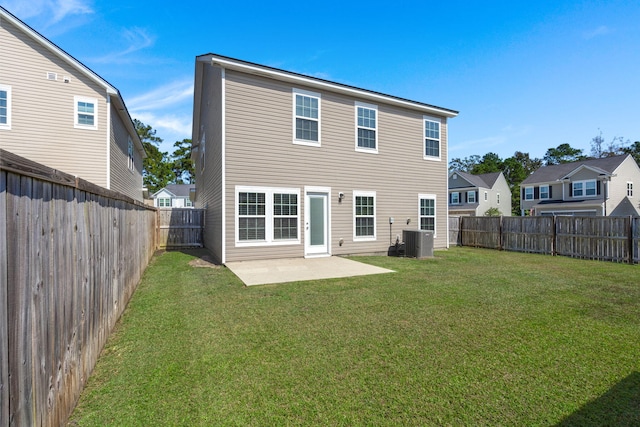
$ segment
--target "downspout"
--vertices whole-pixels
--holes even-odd
[[[106,120],[106,188],[111,189],[110,181],[111,177],[111,163],[110,154],[111,132],[111,104],[110,95],[107,91],[106,98],[106,105],[107,109]]]

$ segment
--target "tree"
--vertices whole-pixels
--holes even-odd
[[[172,155],[172,170],[174,174],[176,184],[193,184],[195,181],[195,176],[194,165],[191,159],[191,153],[192,139],[184,139],[181,141],[176,141],[174,144],[175,149]]]
[[[625,143],[623,137],[614,137],[605,147],[605,141],[600,130],[599,129],[599,134],[592,138],[591,145],[591,156],[594,158],[601,158],[614,156],[619,155],[624,153],[624,147]],[[627,140],[626,144],[630,144],[630,140]]]
[[[503,160],[495,153],[490,152],[486,154],[481,158],[480,162],[475,165],[472,169],[471,173],[476,174],[482,174],[502,171],[503,165]]]
[[[481,161],[481,157],[478,155],[473,155],[463,159],[455,158],[450,161],[449,168],[450,171],[459,171],[471,173],[474,167]]]
[[[640,166],[640,141],[636,141],[628,146],[622,148],[622,152],[626,154],[631,154],[635,160]]]
[[[134,118],[134,124],[147,155],[143,162],[143,184],[152,194],[164,187],[176,178],[172,170],[171,163],[166,152],[161,152],[158,146],[163,140],[156,136],[156,131],[149,126]]]
[[[531,159],[529,153],[525,153],[516,151],[513,156],[504,160],[503,165],[503,172],[507,181],[510,186],[512,201],[512,215],[520,215],[520,185],[523,180],[542,166],[542,160],[537,158]]]
[[[502,215],[501,211],[497,208],[495,207],[493,207],[488,209],[485,211],[484,216],[491,217],[500,216]]]
[[[546,153],[543,159],[546,166],[575,162],[576,161],[585,160],[587,157],[583,153],[583,149],[577,149],[572,147],[568,144],[564,143],[555,148],[549,148]]]

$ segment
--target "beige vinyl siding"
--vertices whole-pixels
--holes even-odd
[[[615,176],[611,178],[609,185],[609,198],[607,201],[607,210],[608,215],[623,216],[631,215],[637,217],[640,213],[640,169],[631,156],[627,157],[618,167],[614,172]],[[633,182],[633,196],[629,198],[628,202],[624,201],[627,197],[627,182]]]
[[[198,184],[196,207],[201,208],[206,208],[204,244],[212,253],[218,262],[222,262],[223,250],[223,233],[222,172],[223,168],[222,137],[222,73],[220,67],[214,67],[208,64],[196,64],[202,68],[203,76],[200,116],[201,130],[198,130],[199,134],[193,136],[199,138],[194,142],[199,142],[203,131],[206,139],[206,147],[205,152],[206,156],[204,172],[201,172],[200,154],[198,153],[196,164],[196,174],[198,178]],[[233,222],[227,223],[227,227],[233,227]]]
[[[355,152],[354,98],[321,91],[321,148],[293,144],[293,109],[292,86],[277,81],[227,70],[226,78],[226,229],[227,261],[304,255],[304,186],[331,187],[331,253],[335,255],[378,252],[386,252],[390,243],[389,216],[396,219],[390,236],[392,241],[406,228],[418,229],[418,194],[436,194],[436,247],[443,248],[447,246],[447,139],[446,118],[441,121],[441,161],[424,161],[423,113],[378,103],[378,154]],[[237,185],[250,186],[300,188],[300,203],[301,243],[292,245],[253,247],[235,247],[235,189]],[[353,242],[353,190],[376,192],[376,241]],[[342,202],[338,202],[338,192],[343,192],[346,196]],[[300,89],[318,92],[317,89],[295,86]],[[342,247],[338,243],[340,239],[344,240]]]
[[[0,147],[16,154],[85,179],[101,186],[107,186],[107,107],[105,90],[11,24],[3,19],[0,23],[0,44],[2,51],[0,58],[0,83],[12,86],[12,128],[8,131],[0,131]],[[97,99],[97,130],[74,129],[74,95]],[[47,72],[56,72],[59,78],[55,81],[47,80]],[[63,76],[70,77],[70,83],[63,83]]]
[[[142,158],[138,149],[134,146],[134,166],[133,170],[129,169],[128,164],[128,142],[130,137],[133,144],[133,139],[125,127],[114,106],[112,104],[111,109],[110,155],[111,185],[111,189],[118,191],[138,201],[142,201],[142,178],[141,174],[142,166]]]

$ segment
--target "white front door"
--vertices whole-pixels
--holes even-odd
[[[325,192],[307,191],[305,198],[305,256],[329,256],[329,193]]]

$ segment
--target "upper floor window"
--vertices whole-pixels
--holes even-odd
[[[193,207],[193,202],[188,198],[186,198],[185,201],[185,207]]]
[[[133,143],[130,137],[128,137],[128,167],[132,172],[134,169],[134,154]]]
[[[572,193],[573,197],[582,197],[597,196],[597,187],[596,180],[590,180],[588,181],[580,181],[572,182]]]
[[[631,182],[627,182],[627,196],[629,197],[633,197],[633,183]]]
[[[539,195],[540,199],[545,200],[550,198],[550,189],[549,185],[541,185],[539,188]]]
[[[422,230],[435,231],[436,213],[436,195],[419,195],[419,215],[420,229]]]
[[[356,139],[356,150],[358,151],[373,152],[378,153],[377,144],[377,106],[373,105],[356,102],[356,128],[357,132]]]
[[[450,200],[451,204],[455,205],[460,204],[460,193],[458,192],[452,192],[450,198]]]
[[[525,187],[524,191],[525,199],[526,200],[533,200],[534,198],[534,187]]]
[[[74,124],[76,128],[97,129],[97,99],[76,96],[74,99],[74,108],[75,120]]]
[[[488,193],[486,190],[484,193],[484,200],[487,201],[488,201]]]
[[[11,129],[11,87],[6,85],[0,85],[0,129],[4,129],[9,130]]]
[[[468,191],[467,194],[467,202],[470,203],[476,203],[476,192],[474,191]]]
[[[496,198],[497,205],[498,204],[500,204],[500,193],[497,193]]]
[[[294,143],[318,146],[320,145],[320,94],[293,88],[294,108]]]
[[[158,198],[157,201],[158,207],[171,207],[171,199],[169,198]]]
[[[376,236],[375,227],[376,220],[375,213],[375,192],[354,192],[354,240],[375,240]]]
[[[426,159],[440,159],[441,152],[440,135],[440,123],[437,119],[424,116],[424,148],[423,157]]]

